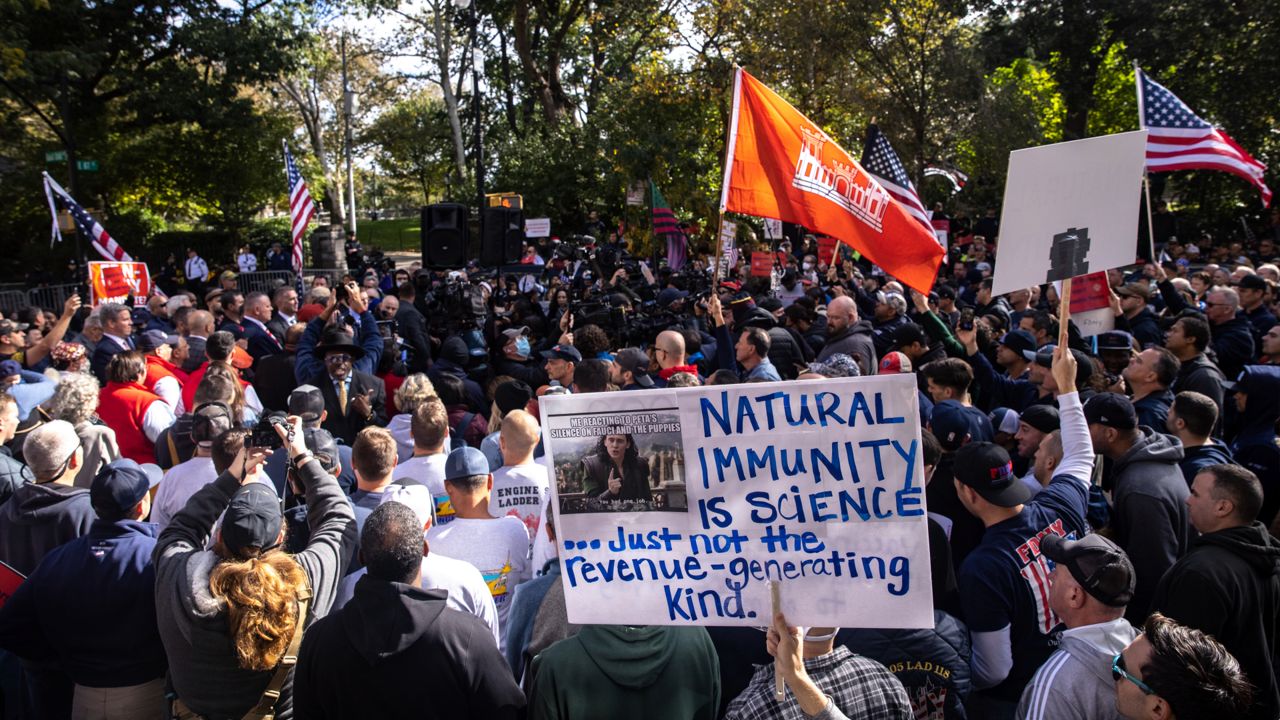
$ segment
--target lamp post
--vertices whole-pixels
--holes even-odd
[[[470,27],[470,43],[472,55],[472,102],[474,118],[475,172],[479,236],[484,238],[485,183],[481,96],[479,80],[483,62],[479,49],[478,26],[479,21],[474,2],[470,0],[454,0],[455,6],[460,10],[467,10]]]
[[[351,235],[355,239],[357,230],[356,203],[354,184],[353,159],[353,117],[356,106],[356,100],[355,93],[349,88],[347,44],[347,32],[344,28],[341,40],[341,67],[343,100],[344,146],[349,202],[349,224]]]

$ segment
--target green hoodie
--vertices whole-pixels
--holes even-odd
[[[534,659],[530,672],[533,676],[529,706],[529,720],[594,717],[606,717],[612,720],[699,719],[714,720],[719,706],[720,687],[718,658],[707,632],[701,627],[615,626],[585,626],[580,633],[553,645]]]

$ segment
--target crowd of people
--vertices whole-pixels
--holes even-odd
[[[1113,330],[1084,338],[1052,284],[992,295],[999,226],[993,211],[973,226],[953,221],[947,256],[931,293],[916,293],[843,248],[824,258],[813,235],[774,243],[775,272],[757,279],[744,262],[715,273],[708,257],[676,270],[637,258],[597,220],[593,236],[529,244],[521,264],[498,270],[370,263],[335,283],[321,276],[245,293],[238,273],[256,273],[259,260],[248,246],[212,269],[194,248],[151,297],[89,307],[77,296],[56,309],[28,308],[0,319],[0,561],[7,565],[0,614],[0,694],[5,718],[525,717],[536,718],[1278,718],[1276,655],[1280,546],[1271,532],[1280,509],[1279,223],[1244,241],[1180,240],[1162,207],[1159,261],[1107,272]],[[935,624],[932,629],[796,628],[779,613],[766,629],[570,624],[556,551],[552,482],[563,506],[649,501],[675,471],[669,458],[644,455],[628,435],[606,435],[578,467],[549,468],[542,455],[539,402],[546,394],[620,392],[716,384],[913,373],[918,384]],[[260,266],[275,269],[287,259],[276,246]]]

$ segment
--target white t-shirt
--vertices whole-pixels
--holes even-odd
[[[171,521],[173,516],[182,509],[193,495],[206,485],[218,479],[211,457],[192,457],[192,458],[169,469],[164,475],[153,500],[150,518],[151,522],[157,523],[162,531]]]
[[[493,472],[493,487],[490,496],[489,513],[495,516],[515,516],[523,522],[532,542],[540,527],[543,509],[548,492],[548,480],[545,466],[531,462],[521,465],[501,467]]]
[[[444,487],[444,469],[448,454],[443,452],[425,456],[412,457],[396,466],[392,476],[392,483],[401,480],[410,480],[426,486],[432,495],[435,505],[437,525],[446,524],[454,519],[454,512]]]
[[[469,519],[458,518],[446,525],[435,525],[426,533],[431,555],[439,554],[469,563],[479,571],[487,585],[496,607],[500,626],[500,638],[505,637],[505,627],[515,587],[531,578],[528,534],[522,522],[511,516],[492,519]]]

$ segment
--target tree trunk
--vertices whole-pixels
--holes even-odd
[[[441,89],[452,133],[456,168],[460,178],[465,178],[467,171],[464,142],[460,117],[458,98],[453,86],[450,70],[450,63],[452,46],[451,37],[444,21],[444,4],[438,3],[432,7],[433,36],[439,80],[438,84]]]

